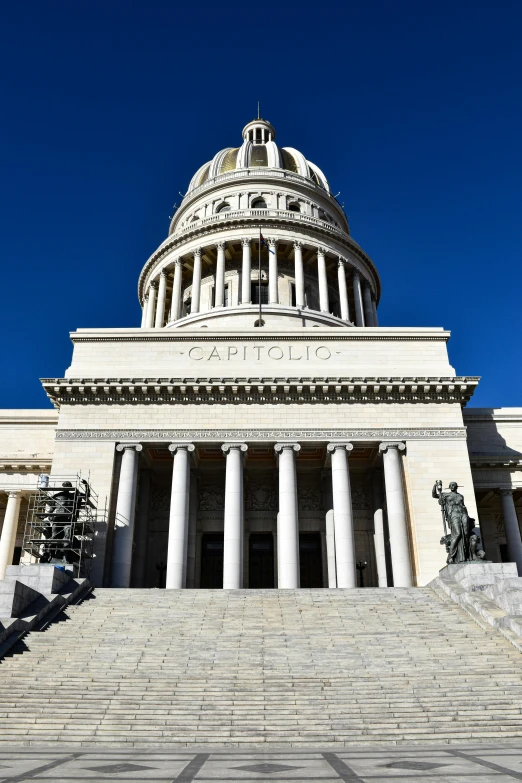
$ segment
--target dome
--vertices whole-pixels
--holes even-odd
[[[213,178],[231,171],[258,167],[279,168],[298,174],[310,180],[330,194],[329,185],[323,173],[317,166],[306,159],[300,151],[290,147],[280,148],[274,141],[276,134],[274,128],[268,121],[261,119],[256,119],[247,124],[243,130],[243,143],[240,147],[223,149],[216,154],[211,161],[203,165],[192,178],[186,195],[199,186]]]

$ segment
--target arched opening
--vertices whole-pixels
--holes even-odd
[[[267,209],[267,205],[264,199],[262,198],[256,198],[252,203],[251,208],[254,209]]]
[[[294,203],[289,204],[288,209],[290,211],[297,212],[301,212],[299,204],[294,202]]]
[[[221,204],[220,204],[216,210],[216,214],[230,211],[231,208],[229,203],[225,202]]]

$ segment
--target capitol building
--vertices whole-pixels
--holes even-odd
[[[522,546],[518,516],[522,499],[522,409],[468,407],[480,378],[460,375],[448,357],[449,332],[442,327],[389,327],[379,324],[378,313],[382,290],[377,265],[352,237],[350,225],[322,170],[294,147],[280,146],[273,124],[258,118],[230,137],[235,146],[223,149],[196,171],[163,241],[145,262],[137,284],[142,324],[118,329],[80,328],[71,334],[73,358],[61,377],[41,380],[53,408],[0,411],[0,579],[9,564],[36,560],[24,547],[24,528],[39,477],[86,476],[99,499],[89,576],[94,587],[143,588],[339,588],[368,587],[413,587],[427,585],[445,564],[441,510],[431,494],[434,481],[458,482],[491,562],[516,562],[522,574]]]

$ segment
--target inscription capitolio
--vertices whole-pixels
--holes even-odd
[[[326,361],[330,359],[332,354],[329,348],[324,345],[315,346],[307,345],[221,345],[215,344],[202,346],[194,345],[188,352],[188,358],[194,361],[233,361],[260,361],[267,359],[278,361],[284,358],[293,361],[309,361],[315,359]]]

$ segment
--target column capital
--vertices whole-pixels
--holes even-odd
[[[379,453],[386,453],[390,449],[396,449],[400,452],[404,452],[406,449],[406,445],[401,442],[382,442],[379,446]]]
[[[285,449],[290,449],[297,453],[301,450],[301,446],[296,443],[277,443],[274,447],[275,453],[281,453]]]
[[[347,260],[341,256],[339,256],[338,259],[338,266],[340,266],[345,267],[347,264]]]
[[[178,450],[183,449],[187,450],[188,453],[194,452],[195,448],[194,444],[187,442],[183,443],[173,443],[169,444],[168,449],[174,455]]]
[[[319,246],[317,246],[316,249],[317,254],[325,256],[327,251],[326,252],[326,248]]]
[[[14,498],[21,497],[22,495],[22,489],[13,489],[9,490],[5,490],[6,495],[10,498]]]
[[[158,285],[158,283],[155,279],[154,281],[151,281],[149,288],[154,289],[156,289]]]
[[[332,453],[338,449],[345,449],[348,453],[352,451],[354,447],[352,443],[346,442],[348,443],[332,443],[328,444],[327,449],[327,453]]]
[[[218,241],[217,243],[216,241],[216,246],[217,250],[224,250],[226,246],[226,242],[224,241]]]
[[[277,240],[274,238],[267,238],[266,241],[268,245],[272,247],[276,247],[277,245]]]
[[[165,268],[163,268],[160,273],[160,277],[166,277],[168,273],[167,269]]]
[[[200,247],[194,249],[193,254],[195,256],[201,256],[202,252],[202,248]]]
[[[295,240],[293,243],[293,245],[294,249],[298,249],[302,248],[304,243],[303,242],[299,240]]]
[[[354,267],[352,269],[353,277],[356,278],[360,278],[360,274],[359,270]]]
[[[143,447],[140,443],[129,442],[127,443],[121,443],[117,444],[116,449],[117,451],[122,452],[127,449],[135,449],[137,453],[143,451]]]
[[[250,247],[251,245],[251,238],[245,237],[244,236],[241,240],[241,242],[243,247]]]
[[[244,443],[226,443],[221,446],[221,448],[224,453],[228,453],[232,449],[237,449],[245,453],[248,449],[248,445]]]
[[[499,488],[499,494],[502,496],[513,495],[515,488]]]
[[[179,257],[174,259],[173,264],[174,268],[180,268],[182,265],[181,259]]]

